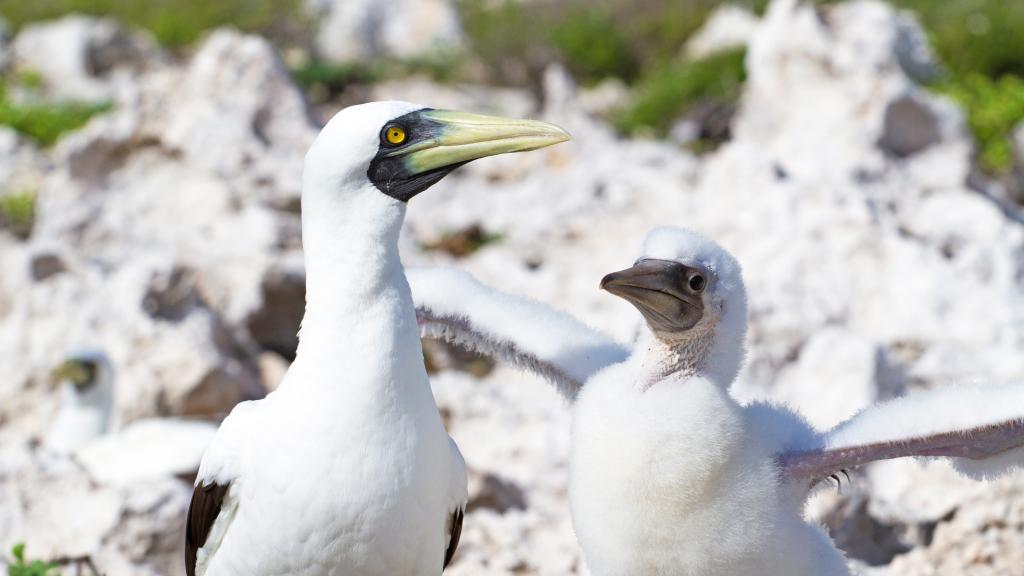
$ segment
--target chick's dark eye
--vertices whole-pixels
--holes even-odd
[[[699,274],[695,274],[689,278],[688,283],[690,289],[696,292],[700,292],[704,289],[706,285],[706,281],[704,277]]]

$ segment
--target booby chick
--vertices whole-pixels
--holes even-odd
[[[53,378],[60,382],[61,407],[42,444],[50,452],[73,457],[98,481],[116,484],[171,476],[192,477],[198,470],[203,453],[212,440],[218,426],[208,421],[166,417],[145,418],[133,421],[121,428],[114,430],[113,415],[116,386],[113,364],[102,349],[86,348],[70,352],[53,371]]]
[[[257,575],[437,576],[450,561],[458,542],[467,495],[465,464],[443,427],[426,375],[411,294],[399,256],[398,239],[408,201],[466,162],[491,155],[536,149],[569,139],[565,131],[544,122],[498,118],[431,109],[403,102],[377,102],[342,109],[323,129],[305,157],[302,196],[302,221],[307,283],[306,306],[296,358],[277,390],[263,400],[241,403],[226,418],[204,458],[189,511],[186,538],[186,562],[188,575]]]
[[[906,456],[948,456],[984,475],[997,475],[1024,463],[1024,385],[943,390],[900,399],[873,407],[827,433],[816,433],[797,413],[767,404],[740,405],[727,391],[743,364],[746,326],[746,295],[738,263],[727,251],[700,235],[676,228],[659,228],[649,234],[640,259],[631,268],[605,276],[600,287],[630,302],[641,312],[647,328],[625,361],[617,362],[616,344],[562,314],[546,310],[543,305],[495,293],[462,274],[424,270],[410,275],[424,333],[456,341],[532,369],[554,382],[574,402],[569,497],[573,522],[586,563],[595,576],[644,575],[738,575],[837,576],[850,574],[844,557],[821,528],[803,521],[802,508],[814,484],[831,474],[878,459]],[[568,335],[562,347],[543,334]]]

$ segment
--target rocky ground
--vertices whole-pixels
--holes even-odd
[[[536,153],[494,158],[470,164],[411,202],[402,248],[407,265],[453,264],[496,286],[557,305],[626,342],[634,336],[639,318],[628,305],[596,289],[603,274],[630,265],[647,230],[662,223],[702,229],[736,254],[743,266],[750,296],[749,359],[734,392],[743,399],[768,398],[789,402],[825,428],[877,400],[912,390],[961,383],[1003,382],[1024,379],[1024,212],[972,168],[972,142],[959,109],[919,85],[938,68],[914,19],[883,4],[861,0],[824,11],[776,0],[763,19],[720,34],[726,43],[748,41],[748,81],[727,144],[698,157],[670,142],[621,138],[595,114],[608,96],[579,88],[557,66],[547,70],[542,102],[525,92],[479,86],[440,86],[415,78],[368,87],[369,99],[400,98],[440,107],[545,118],[570,130],[574,142]],[[37,69],[50,95],[109,99],[113,109],[46,149],[9,129],[0,129],[0,180],[4,190],[38,189],[37,221],[26,239],[0,233],[0,546],[23,542],[33,558],[88,555],[107,574],[182,574],[183,517],[191,485],[175,477],[100,483],[77,464],[36,447],[58,407],[50,371],[66,349],[86,345],[105,349],[116,367],[116,425],[152,416],[221,417],[237,402],[272,390],[294,352],[303,294],[298,198],[302,158],[326,110],[310,110],[270,44],[258,37],[217,30],[187,56],[164,53],[148,36],[99,20],[72,17],[29,27],[0,46],[0,63]],[[430,344],[435,396],[471,470],[471,502],[453,574],[583,574],[565,499],[569,412],[545,382]],[[1024,576],[1024,474],[987,484],[963,480],[942,463],[890,462],[855,471],[852,484],[822,492],[808,507],[866,574],[899,576],[945,574]],[[714,50],[715,35],[709,31],[695,50]]]

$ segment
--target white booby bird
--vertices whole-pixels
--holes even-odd
[[[52,377],[60,387],[60,408],[42,443],[50,451],[62,454],[70,454],[87,443],[107,433],[109,429],[113,404],[113,370],[108,358],[101,351],[90,349],[69,351],[64,360],[52,371]]]
[[[505,119],[429,109],[403,102],[379,102],[344,108],[323,129],[306,155],[302,195],[302,221],[307,281],[306,306],[296,358],[277,390],[263,400],[239,404],[225,420],[202,463],[187,521],[186,563],[188,575],[258,575],[437,576],[450,561],[458,542],[467,494],[465,463],[443,427],[426,374],[411,296],[399,256],[398,239],[408,200],[466,162],[495,154],[536,149],[569,139],[564,130],[543,122]]]
[[[410,271],[422,332],[455,341],[533,369],[553,381],[574,404],[569,496],[574,527],[588,567],[594,575],[742,575],[833,576],[850,574],[845,559],[821,528],[804,522],[801,510],[812,488],[821,478],[874,460],[908,456],[948,456],[974,474],[997,475],[1024,462],[1024,385],[938,390],[877,405],[828,432],[816,433],[797,413],[767,404],[740,405],[727,391],[743,364],[747,301],[739,265],[724,249],[700,235],[679,229],[663,228],[651,232],[634,267],[605,276],[600,287],[629,301],[642,313],[648,328],[625,361],[618,361],[626,352],[603,336],[544,306],[491,291],[464,275],[448,271]]]
[[[70,456],[82,464],[94,479],[107,483],[129,483],[134,481],[171,476],[190,477],[197,472],[202,455],[214,436],[217,426],[211,422],[178,418],[147,418],[134,421],[115,431],[112,423],[115,392],[115,376],[112,363],[103,349],[87,348],[69,353],[53,372],[53,377],[61,383],[61,404],[58,414],[46,435],[43,446],[50,452]]]

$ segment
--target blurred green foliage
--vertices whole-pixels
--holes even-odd
[[[955,75],[981,74],[994,79],[1006,74],[1024,75],[1024,3],[1019,0],[963,0],[949,1],[927,0],[893,0],[895,5],[915,11],[930,37],[933,45],[941,59]]]
[[[944,76],[932,83],[931,88],[955,99],[965,109],[970,127],[979,145],[978,154],[981,168],[994,173],[1006,172],[1012,163],[1012,152],[1009,137],[1015,127],[1024,121],[1024,14],[1024,2],[1017,0],[958,0],[954,3],[934,0],[891,0],[894,5],[914,11],[927,32],[931,45],[946,68]]]
[[[706,0],[534,0],[527,4],[514,0],[459,0],[472,53],[483,61],[486,68],[497,72],[497,80],[505,83],[534,84],[544,65],[553,58],[560,59],[581,83],[590,84],[608,77],[618,77],[633,86],[635,102],[627,109],[616,112],[611,119],[620,130],[631,132],[641,130],[663,135],[672,121],[707,100],[730,102],[737,98],[743,81],[742,54],[736,51],[689,63],[680,60],[679,50],[721,2]],[[956,98],[966,108],[971,127],[979,141],[982,165],[990,170],[1004,170],[1011,160],[1007,134],[1022,120],[1020,79],[1024,74],[1024,2],[1017,0],[960,0],[951,3],[934,0],[893,0],[895,5],[915,11],[927,30],[933,47],[949,70],[935,88]],[[767,4],[765,0],[736,2],[760,13]]]
[[[206,31],[224,25],[231,25],[245,31],[263,32],[272,35],[304,18],[301,0],[0,0],[0,14],[16,28],[33,21],[48,19],[72,12],[114,17],[126,23],[150,30],[160,43],[169,46],[179,46],[191,43]]]
[[[312,59],[290,70],[294,80],[308,92],[316,92],[316,100],[341,93],[347,87],[354,84],[367,84],[405,77],[416,74],[423,74],[435,81],[444,83],[452,81],[458,77],[461,64],[460,55],[453,53],[436,53],[427,57],[412,59],[382,59],[345,63],[335,63]]]
[[[621,79],[634,88],[635,104],[612,115],[615,125],[627,132],[640,130],[663,134],[672,121],[708,100],[730,102],[738,96],[743,78],[741,52],[732,52],[689,64],[680,58],[680,48],[722,2],[717,0],[456,0],[468,41],[466,52],[411,61],[390,59],[342,65],[311,61],[292,70],[297,81],[313,93],[333,96],[351,85],[377,82],[416,73],[441,81],[469,79],[537,88],[545,66],[553,60],[561,61],[580,82],[589,86],[611,76]],[[933,88],[955,98],[966,107],[970,123],[979,141],[982,165],[993,172],[1006,169],[1010,155],[1007,136],[1021,118],[1021,80],[1024,74],[1024,0],[891,0],[896,6],[916,11],[948,73]],[[112,16],[126,23],[148,29],[166,46],[188,45],[207,30],[227,23],[242,30],[263,33],[278,41],[296,35],[308,44],[313,23],[304,10],[305,0],[0,0],[0,13],[15,26],[72,12]],[[5,100],[0,103],[0,122],[13,126],[45,144],[53,143],[62,131],[79,126],[100,108],[90,105],[37,104],[16,106]],[[769,0],[737,0],[733,2],[762,13]],[[31,76],[21,79],[23,86],[32,85]],[[824,4],[843,0],[812,0]]]
[[[557,57],[583,83],[592,83],[610,76],[631,82],[677,58],[684,43],[722,2],[718,0],[533,0],[526,2],[515,0],[457,0],[469,44],[470,52],[482,61],[487,69],[494,71],[500,83],[522,84],[534,81],[548,61]],[[756,10],[762,10],[768,0],[738,0],[734,3]]]
[[[468,49],[483,65],[489,80],[502,84],[522,85],[536,83],[544,63],[554,55],[546,37],[550,25],[553,2],[540,0],[528,7],[516,0],[456,0],[469,45]]]
[[[33,190],[22,190],[22,191],[0,195],[0,226],[7,229],[16,236],[24,239],[29,237],[35,222],[36,213],[37,193]]]
[[[311,60],[297,67],[291,68],[291,74],[294,80],[302,87],[308,90],[316,88],[325,90],[330,93],[339,93],[351,84],[375,82],[381,80],[383,75],[374,64],[358,62],[348,63],[338,63],[326,62],[316,59]]]
[[[969,125],[978,143],[978,154],[981,167],[989,172],[1000,173],[1009,169],[1012,163],[1011,134],[1024,118],[1024,5],[1020,0],[959,0],[955,2],[937,2],[933,0],[897,0],[896,5],[914,10],[928,32],[935,51],[947,67],[947,75],[934,84],[933,88],[952,97],[965,108]]]
[[[6,98],[0,97],[0,125],[6,125],[36,141],[43,146],[53,145],[62,134],[82,127],[92,116],[110,110],[110,104],[104,103],[60,102],[14,102]]]
[[[554,47],[559,53],[571,73],[585,83],[592,83],[607,77],[617,77],[628,81],[633,80],[639,71],[640,65],[636,54],[630,48],[628,38],[617,25],[613,15],[610,11],[598,6],[576,5],[569,11],[567,19],[559,22],[550,29],[549,36]]]
[[[92,103],[72,101],[46,101],[41,98],[40,93],[44,83],[42,77],[37,72],[27,69],[17,69],[0,78],[0,125],[5,125],[45,146],[51,146],[65,133],[81,128],[94,115],[107,111],[112,107],[109,103]],[[15,99],[12,95],[13,91],[18,91],[20,97]]]
[[[19,84],[27,89],[37,91],[43,88],[44,84],[44,80],[41,74],[33,69],[16,69],[14,73],[16,83]]]
[[[680,56],[681,48],[721,2],[709,0],[533,0],[528,4],[515,0],[460,0],[459,5],[472,54],[482,61],[487,69],[495,72],[497,82],[536,85],[545,65],[553,59],[560,60],[581,83],[589,85],[611,77],[623,80],[634,87],[634,104],[613,114],[613,123],[624,132],[646,131],[664,135],[671,122],[695,106],[710,100],[730,102],[738,98],[744,77],[743,51],[732,51],[693,62],[684,61]],[[768,0],[742,0],[735,2],[759,12]]]
[[[1013,153],[1010,137],[1015,127],[1024,121],[1024,80],[1019,76],[1008,74],[996,79],[980,74],[971,74],[963,77],[956,77],[938,86],[937,89],[951,96],[965,108],[969,125],[978,142],[980,164],[986,171],[998,173],[1003,172],[1012,167]]]
[[[745,76],[744,59],[746,50],[738,49],[713,54],[695,61],[675,60],[646,72],[634,85],[634,102],[627,108],[612,115],[612,122],[624,133],[647,130],[663,136],[668,128],[668,122],[679,117],[696,105],[707,102],[732,102],[738,99]]]
[[[8,576],[59,576],[60,574],[56,564],[48,563],[38,560],[27,562],[24,557],[24,544],[18,544],[13,547],[12,554],[14,562],[8,565]]]
[[[580,9],[599,6],[608,14],[622,40],[621,44],[639,64],[641,70],[649,70],[671,60],[678,59],[682,47],[691,36],[702,27],[712,13],[725,2],[718,0],[593,0],[589,2],[582,0],[567,0]],[[748,8],[756,12],[762,12],[769,0],[733,0],[732,4]],[[560,23],[562,27],[579,27],[578,22],[570,12]]]

